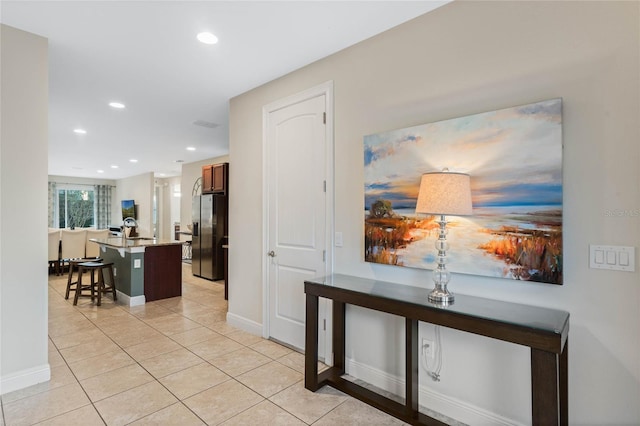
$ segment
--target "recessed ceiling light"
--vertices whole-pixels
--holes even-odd
[[[188,147],[187,146],[186,150],[190,151],[194,151],[197,149],[194,147],[190,147],[192,146]]]
[[[97,170],[97,173],[104,173],[104,170]]]
[[[179,160],[175,160],[176,163],[182,163],[185,161],[180,159]]]
[[[116,169],[120,167],[117,165],[112,165],[110,166],[112,169]]]
[[[130,159],[129,161],[132,163],[136,163],[139,161],[136,159]]]
[[[202,32],[197,35],[197,39],[201,42],[205,44],[211,44],[209,45],[215,44],[218,42],[218,38],[213,34],[208,32]]]
[[[74,133],[79,134],[85,134],[87,133],[86,130],[79,128],[73,129]]]
[[[113,108],[120,109],[124,109],[125,107],[126,106],[122,103],[118,102],[110,102],[109,105],[110,106]]]

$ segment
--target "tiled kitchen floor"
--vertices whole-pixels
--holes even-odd
[[[223,285],[192,277],[190,265],[183,264],[183,296],[149,303],[136,307],[117,305],[108,297],[99,308],[88,299],[81,299],[76,308],[63,297],[67,278],[51,276],[49,281],[49,361],[51,368],[51,381],[1,396],[0,426],[29,425],[174,425],[178,426],[223,424],[228,425],[391,425],[404,423],[329,387],[312,394],[303,387],[304,356],[288,348],[237,329],[226,323],[227,304],[223,296]]]

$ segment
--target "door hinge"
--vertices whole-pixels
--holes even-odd
[[[326,120],[327,116],[326,117],[326,112],[323,112],[323,124],[326,124]]]
[[[323,182],[323,192],[327,193],[326,192],[327,188],[326,181],[325,179]]]
[[[326,319],[323,319],[323,331],[326,331]]]
[[[326,250],[323,250],[323,262],[326,262]]]

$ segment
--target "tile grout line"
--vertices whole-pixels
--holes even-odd
[[[285,408],[278,404],[274,401],[271,400],[271,398],[293,387],[294,386],[298,385],[299,381],[285,388],[271,396],[267,398],[268,401],[276,406],[289,414],[303,423],[308,425],[309,423],[305,422],[305,421],[289,411]],[[304,378],[300,381],[304,382]]]
[[[123,351],[134,360],[137,365],[153,378],[153,381],[148,382],[138,386],[134,386],[134,387],[117,393],[108,397],[104,398],[99,401],[101,401],[123,393],[139,387],[144,386],[154,381],[164,388],[168,392],[176,399],[178,403],[182,404],[186,408],[199,419],[204,423],[208,424],[202,419],[185,404],[184,404],[182,400],[177,396],[160,381],[160,379],[155,376],[142,365],[137,359],[133,358],[129,352],[127,352],[126,348],[122,346],[116,342],[101,329],[95,324],[96,328],[101,330],[107,337]],[[161,408],[153,412],[147,414],[139,418],[135,419],[131,422],[127,423],[128,424],[138,421],[154,414],[169,407],[175,404],[174,402],[168,406]],[[164,335],[162,332],[146,322],[143,319],[139,318],[134,314],[128,312],[126,313],[134,317],[138,320],[144,323],[148,326],[159,332]],[[97,408],[91,400],[91,398],[89,398],[94,408],[105,424],[106,424],[101,414]],[[204,362],[207,361],[197,356]],[[120,308],[123,310],[126,312],[125,308]],[[175,342],[178,343],[180,346],[180,342]],[[183,369],[178,371],[184,371]],[[107,372],[103,374],[108,374],[108,372]],[[131,346],[136,346],[135,344]],[[196,355],[198,354],[193,354]],[[96,377],[98,376],[93,376]]]
[[[185,404],[183,400],[176,395],[160,381],[160,378],[156,377],[141,364],[137,359],[133,358],[129,352],[127,352],[126,348],[122,346],[115,341],[108,335],[95,323],[83,312],[79,312],[86,318],[98,329],[117,346],[135,361],[135,363],[154,379],[153,381],[157,382],[161,386],[175,398],[176,398],[177,402],[181,404],[193,414],[200,420],[204,423],[207,424],[201,417]],[[148,326],[159,332],[164,336],[167,337],[197,357],[205,363],[210,365],[215,368],[208,360],[202,358],[180,343],[171,338],[171,336],[164,333],[152,325],[140,318],[130,312],[127,312],[125,308],[117,307],[125,312],[129,315],[133,316],[138,320],[144,323]],[[67,361],[62,357],[83,390],[87,396],[87,397],[100,417],[106,425],[106,422],[93,402],[84,389],[84,388],[71,369],[68,365]],[[176,404],[174,403],[168,406],[147,414],[145,416],[135,419],[131,423],[152,415],[170,406]],[[153,382],[149,382],[144,384],[122,391],[108,397],[104,398],[100,401],[110,398],[114,396],[145,385]],[[190,319],[182,314],[182,312],[177,312],[170,309],[171,308],[165,308],[170,311],[190,320]],[[192,367],[187,367],[187,368],[180,370],[170,374],[169,375],[177,373],[185,370]],[[202,391],[188,397],[191,397],[205,391]],[[210,329],[202,324],[198,324],[208,329]],[[228,376],[232,379],[235,380],[232,376]],[[58,349],[56,345],[54,342],[54,346]],[[206,307],[204,304],[200,306]],[[77,307],[76,310],[81,311]],[[102,373],[107,375],[108,373]],[[91,377],[97,377],[96,375]],[[164,354],[160,354],[159,356]]]
[[[134,359],[138,364],[142,368],[149,374],[165,389],[173,396],[177,399],[178,403],[179,403],[200,420],[206,425],[209,424],[203,419],[187,405],[185,404],[183,399],[180,398],[176,395],[167,387],[160,380],[160,378],[157,378],[143,366],[138,362],[140,361]],[[172,341],[176,343],[197,357],[205,363],[217,369],[225,374],[227,374],[213,365],[207,360],[201,357],[197,354],[192,351],[181,343],[173,339],[171,335],[167,335],[159,330],[153,326],[142,320],[146,324],[170,339]],[[165,407],[161,409],[133,421],[133,422],[143,419],[164,409],[168,407]],[[216,386],[213,386],[189,396],[185,400],[208,390]],[[176,312],[169,308],[166,308],[169,310],[180,315],[181,316],[192,321],[194,321],[187,317],[181,312]],[[189,368],[192,368],[193,366],[175,372],[167,375],[166,377],[172,374],[184,371]],[[197,323],[201,326],[209,330],[213,331],[204,325],[199,323]],[[232,380],[234,379],[232,376],[226,375]],[[220,384],[228,382],[226,380]],[[205,304],[201,306],[206,307]],[[174,334],[180,334],[179,332]],[[185,285],[184,281],[182,284]]]
[[[106,426],[106,422],[100,413],[95,406],[93,402],[80,382],[74,371],[71,368],[67,359],[60,353],[60,349],[49,335],[48,338],[54,346],[56,350],[73,376],[77,383],[80,388],[87,398],[87,399],[102,421]],[[54,416],[41,420],[40,422],[58,417],[78,409],[76,408],[66,412],[58,414]],[[81,311],[80,313],[87,318]],[[85,407],[83,406],[79,408]]]
[[[225,421],[229,420],[265,401],[268,401],[295,418],[305,423],[307,423],[282,407],[270,400],[270,398],[288,389],[293,386],[297,385],[300,381],[297,381],[291,385],[284,388],[269,397],[265,397],[260,394],[241,382],[235,377],[229,375],[211,363],[210,360],[203,358],[193,351],[188,346],[174,339],[174,335],[185,333],[196,328],[201,327],[214,333],[215,333],[221,337],[225,337],[241,345],[241,348],[229,352],[221,355],[220,356],[235,352],[246,348],[263,356],[269,360],[265,363],[248,370],[239,375],[245,374],[255,370],[267,364],[275,361],[280,365],[286,368],[299,373],[299,371],[283,363],[282,359],[291,354],[291,352],[276,357],[265,354],[253,348],[252,345],[256,345],[265,341],[270,341],[267,339],[261,339],[250,344],[246,344],[227,336],[234,333],[232,332],[228,333],[225,335],[211,328],[207,325],[199,322],[195,319],[190,318],[188,313],[186,314],[182,311],[177,310],[176,306],[168,307],[161,304],[157,305],[169,311],[169,315],[174,314],[178,315],[183,318],[198,324],[198,327],[196,327],[175,333],[169,334],[163,332],[155,325],[151,324],[144,319],[129,311],[125,308],[119,306],[115,307],[122,310],[127,315],[123,317],[132,317],[148,326],[152,329],[160,333],[164,337],[166,337],[177,344],[180,348],[185,349],[203,362],[219,370],[240,385],[258,395],[263,399],[242,411],[235,414]],[[79,313],[90,322],[92,326],[100,330],[101,334],[105,336],[121,350],[131,357],[135,363],[152,377],[154,381],[158,383],[172,395],[182,406],[186,408],[198,418],[206,424],[203,419],[190,409],[183,401],[216,386],[210,387],[193,395],[191,395],[183,400],[178,397],[159,380],[162,378],[157,378],[152,374],[136,359],[132,357],[125,347],[118,343],[99,326],[99,318],[91,319],[83,309],[74,306],[75,311]],[[66,365],[72,373],[77,382],[81,387],[86,395],[88,396],[84,388],[71,368],[67,360],[60,352],[58,345],[51,339],[53,345],[63,359]],[[208,308],[214,311],[219,310],[200,303],[189,298],[183,296],[185,300],[195,304],[199,307]],[[91,404],[99,415],[103,422],[105,421],[100,414],[91,398],[88,398],[89,400]],[[183,282],[183,285],[192,285],[198,289],[202,287],[197,284],[187,283]],[[147,414],[139,419],[133,421],[137,421],[168,407],[168,406],[152,413]],[[171,373],[172,374],[185,370],[192,367],[190,367]],[[62,297],[64,295],[54,289],[55,292]],[[109,397],[111,397],[127,391],[121,391]],[[140,386],[144,386],[144,384],[131,388],[132,390]],[[191,346],[195,345],[202,342],[195,342]],[[223,323],[226,321],[222,320],[217,322]],[[150,318],[147,320],[151,321],[155,318]],[[158,316],[157,318],[161,318],[163,316]],[[151,338],[146,340],[152,340]],[[134,344],[129,346],[135,346]],[[102,373],[107,375],[108,373]],[[96,375],[91,377],[97,377]],[[228,383],[228,380],[224,381]],[[157,356],[163,355],[161,354]]]
[[[66,359],[60,352],[60,350],[53,340],[49,337],[61,357],[71,372],[71,373],[91,404],[98,415],[106,426],[107,423],[100,412],[95,405],[96,403],[127,391],[153,382],[149,382],[126,390],[94,402],[89,396],[87,392],[84,388],[81,382],[78,378]],[[160,381],[154,376],[149,372],[134,358],[126,351],[126,349],[119,344],[114,340],[103,330],[84,313],[81,309],[77,308],[77,305],[74,305],[73,308],[82,315],[97,329],[106,337],[130,357],[143,369],[157,382],[164,387]],[[119,306],[113,309],[120,309],[124,311],[129,315],[134,316],[138,321],[144,322],[139,318],[134,315]],[[68,411],[49,418],[47,419],[43,419],[43,421],[68,413]],[[98,375],[85,378],[82,380],[86,380],[98,376],[102,374],[98,374]],[[98,357],[105,354],[99,354],[95,356]],[[59,294],[63,297],[62,294],[56,291]],[[110,372],[105,372],[103,374],[107,374]],[[180,401],[179,398],[176,397],[177,400]],[[74,346],[79,346],[78,344]],[[70,412],[75,410],[70,410]],[[137,419],[133,421],[140,420]],[[158,331],[155,328],[153,329]],[[81,361],[83,360],[79,360],[79,362]],[[172,394],[174,397],[176,396]],[[70,334],[72,333],[67,333]],[[149,413],[152,414],[154,413]]]

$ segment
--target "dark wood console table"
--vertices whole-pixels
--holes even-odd
[[[422,321],[526,346],[531,348],[532,425],[568,425],[568,346],[569,312],[457,294],[455,304],[445,307],[427,302],[427,289],[343,275],[335,274],[326,277],[305,281],[306,305],[305,366],[305,387],[313,392],[325,385],[329,385],[411,424],[442,425],[445,424],[418,411],[418,381],[419,359],[418,322]],[[345,304],[355,305],[400,316],[405,318],[406,349],[406,391],[404,404],[389,399],[343,378],[345,371]],[[334,366],[318,374],[318,306],[319,296],[333,301],[333,338]]]

